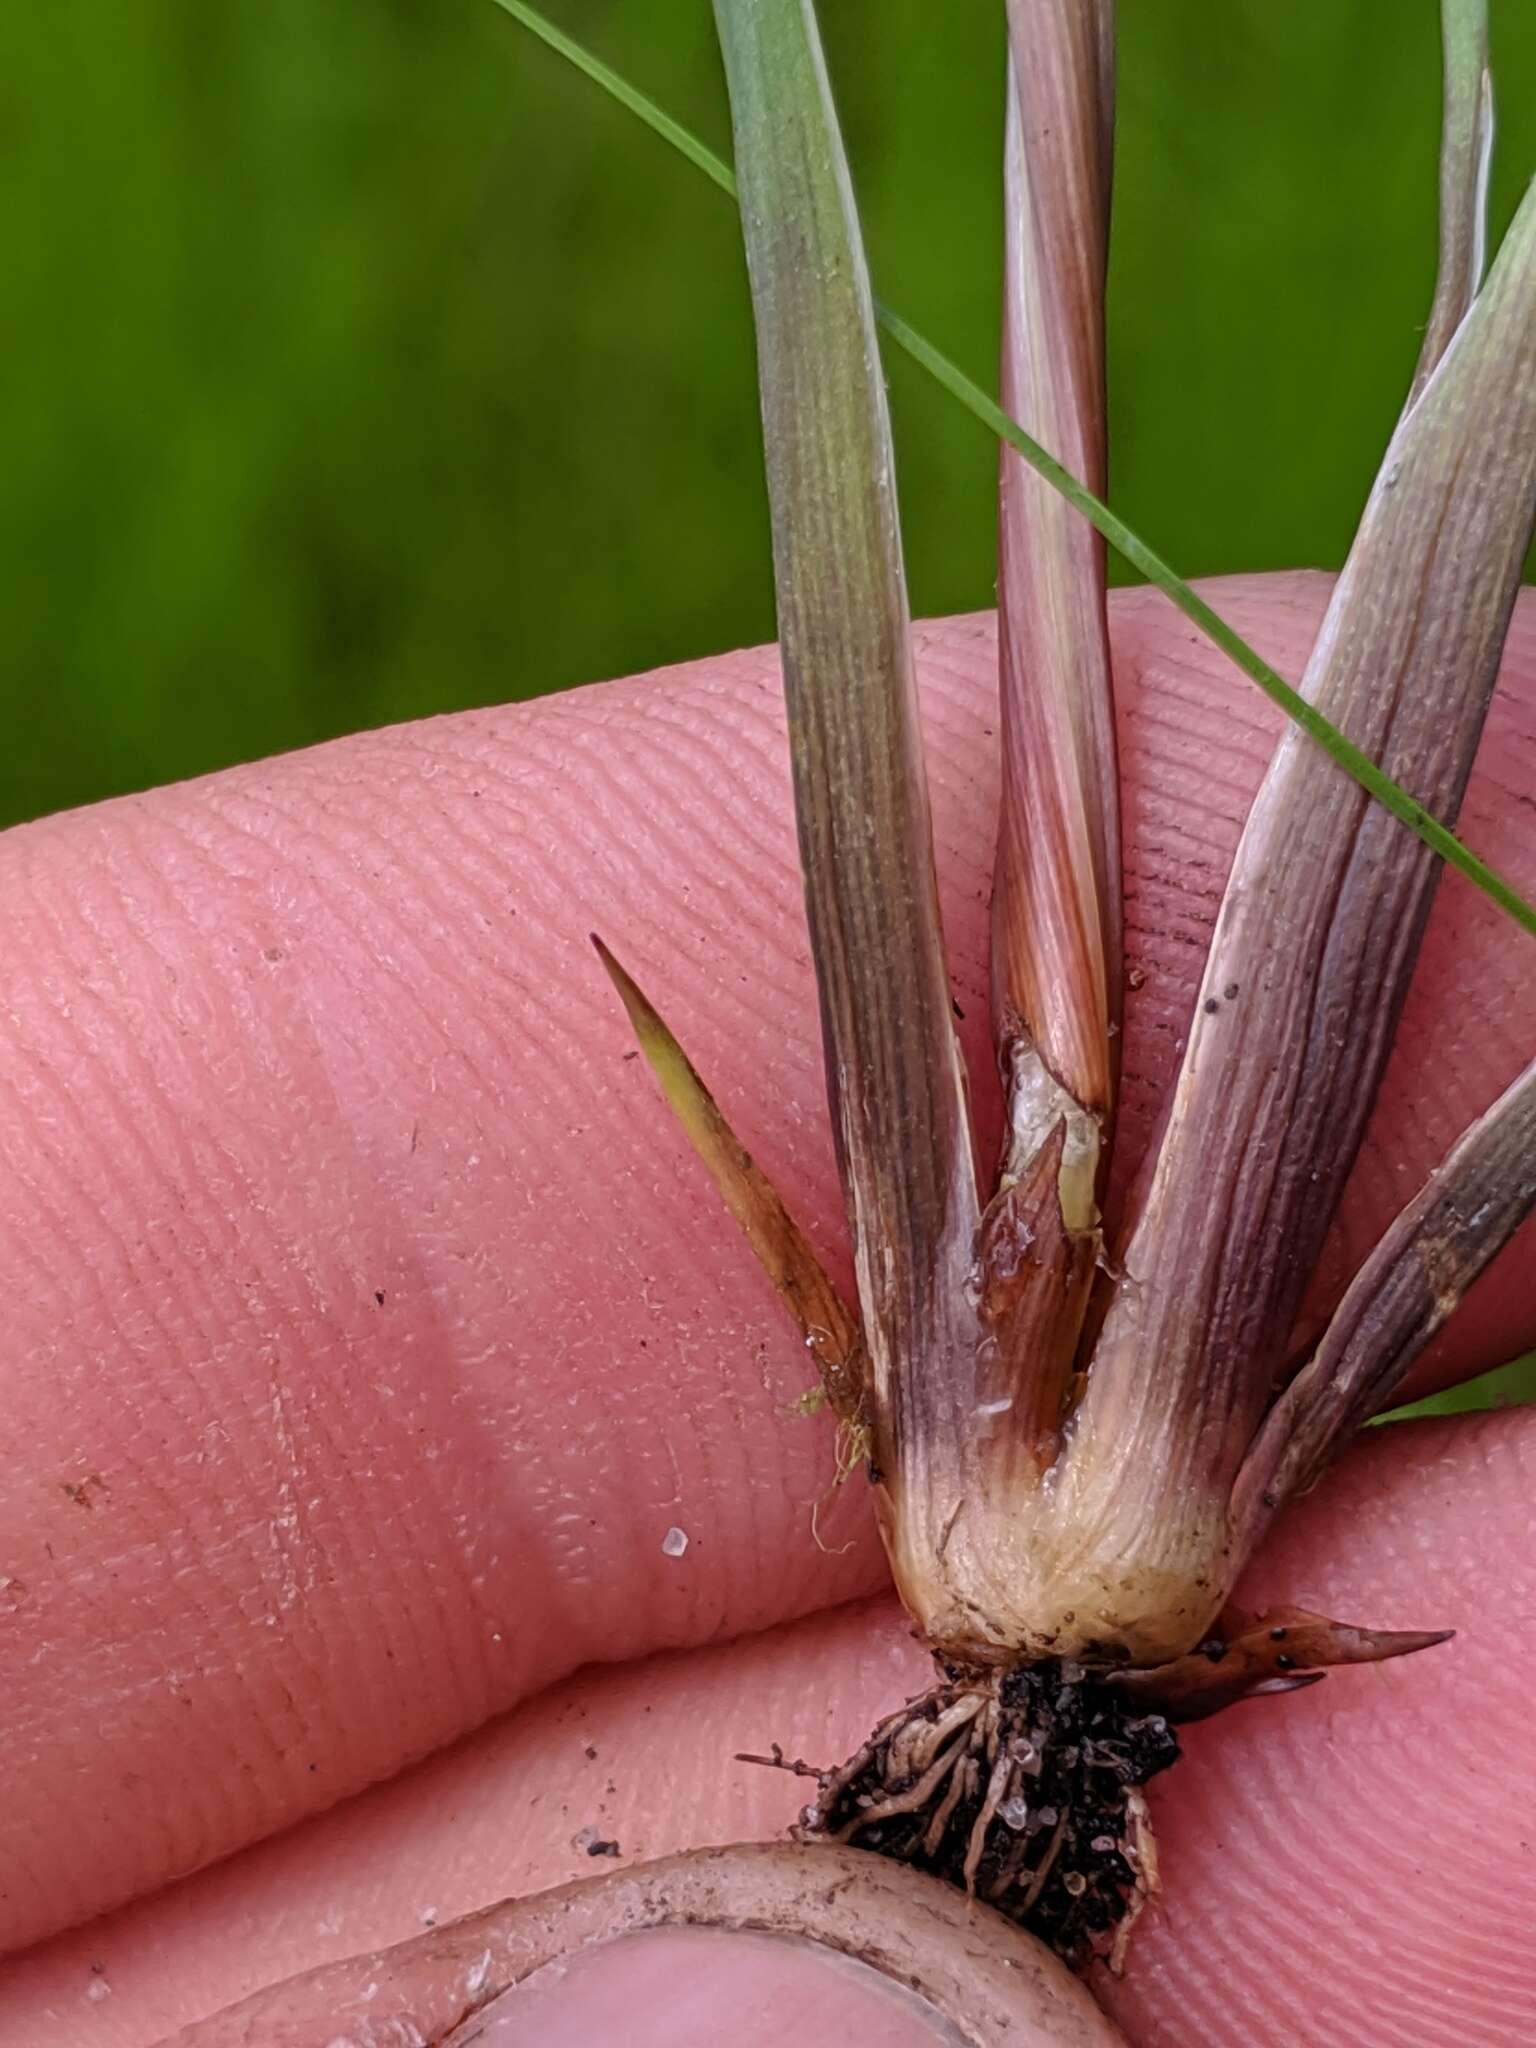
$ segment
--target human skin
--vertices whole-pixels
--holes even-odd
[[[635,1857],[776,1832],[800,1803],[795,1782],[732,1762],[743,1747],[836,1758],[925,1674],[893,1608],[861,1481],[833,1493],[830,1428],[793,1408],[811,1378],[802,1349],[661,1105],[586,939],[598,928],[664,1009],[749,1144],[846,1281],[772,651],[758,651],[533,704],[390,731],[19,829],[0,840],[6,1455],[0,1470],[0,1642],[8,1738],[0,1763],[0,1941],[21,1955],[0,1975],[0,2040],[144,2046],[264,1985],[592,1867],[572,1838],[588,1825]],[[1528,1521],[1536,1426],[1513,1413],[1374,1435],[1279,1530],[1251,1589],[1379,1627],[1457,1627],[1451,1646],[1238,1710],[1200,1729],[1156,1802],[1167,1884],[1107,2002],[1137,2043],[1529,2040],[1536,2006],[1520,1961],[1536,1904],[1536,1844],[1515,1793],[1536,1759],[1528,1712],[1536,1602]],[[1129,967],[1121,1159],[1133,1166],[1169,1080],[1228,858],[1278,725],[1267,704],[1154,594],[1113,604],[1126,812]],[[1395,1054],[1327,1262],[1339,1277],[1530,1052],[1527,941],[1454,875],[1443,884]],[[980,1124],[997,1129],[986,1039],[986,886],[995,804],[992,625],[972,618],[918,631],[945,926]],[[1461,828],[1526,893],[1536,892],[1536,608],[1521,607]],[[1498,1364],[1536,1340],[1529,1228],[1488,1274],[1420,1367],[1413,1392]],[[1216,585],[1216,602],[1287,674],[1300,672],[1328,585],[1296,576]]]

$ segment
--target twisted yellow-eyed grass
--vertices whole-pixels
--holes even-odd
[[[1010,446],[1001,456],[999,585],[1001,808],[993,894],[992,1011],[1007,1123],[996,1172],[978,1167],[951,1011],[914,691],[892,454],[869,285],[828,82],[809,0],[717,0],[754,310],[794,791],[831,1110],[854,1250],[859,1315],[851,1314],[650,1004],[604,953],[669,1096],[805,1335],[851,1450],[864,1452],[896,1585],[942,1676],[836,1771],[795,1764],[819,1785],[802,1833],[856,1842],[951,1877],[1050,1939],[1070,1959],[1123,1954],[1125,1929],[1157,1878],[1139,1785],[1178,1754],[1169,1722],[1444,1640],[1445,1630],[1384,1633],[1290,1608],[1239,1615],[1230,1589],[1269,1520],[1396,1389],[1415,1356],[1536,1201],[1536,1066],[1453,1149],[1318,1328],[1299,1319],[1390,1048],[1440,866],[1402,817],[1454,823],[1494,680],[1536,508],[1536,196],[1529,192],[1484,283],[1483,206],[1491,122],[1483,7],[1447,0],[1439,276],[1419,363],[1301,687],[1305,701],[1394,784],[1394,817],[1303,730],[1283,737],[1235,856],[1163,1135],[1122,1216],[1100,1215],[1111,1151],[1121,979],[1117,797],[1102,539]],[[1009,0],[1002,399],[1019,426],[1098,497],[1106,471],[1103,321],[1113,116],[1110,0]]]

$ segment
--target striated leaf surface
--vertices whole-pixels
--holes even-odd
[[[1246,825],[1223,904],[1155,1172],[1129,1242],[1080,1413],[1085,1428],[1155,1461],[1171,1489],[1193,1472],[1231,1479],[1284,1372],[1284,1348],[1367,1118],[1400,1012],[1439,869],[1426,850],[1293,731],[1284,737]],[[1393,437],[1308,667],[1307,694],[1426,806],[1454,819],[1481,729],[1536,509],[1536,193],[1529,192],[1484,289]]]
[[[883,376],[854,203],[809,0],[716,0],[732,106],[737,181],[754,307],[777,596],[800,850],[821,1008],[828,1090],[850,1220],[868,1353],[875,1464],[899,1486],[911,1456],[963,1441],[954,1359],[970,1359],[976,1320],[965,1290],[978,1214],[975,1167],[938,910]]]

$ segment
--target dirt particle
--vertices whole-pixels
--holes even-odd
[[[588,1824],[571,1837],[571,1846],[574,1851],[594,1858],[601,1857],[618,1858],[622,1853],[620,1844],[615,1840],[603,1836],[597,1827]]]
[[[385,1304],[386,1298],[386,1294],[385,1290],[379,1289],[374,1291],[374,1299],[377,1306],[381,1307]]]
[[[1217,998],[1211,997],[1204,1001],[1202,1007],[1207,1016],[1219,1012],[1220,1004]]]

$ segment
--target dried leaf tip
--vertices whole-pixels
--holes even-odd
[[[593,933],[591,941],[624,1006],[640,1048],[667,1101],[761,1265],[794,1320],[820,1372],[827,1396],[840,1422],[862,1441],[867,1433],[864,1402],[864,1359],[859,1326],[775,1188],[734,1134],[714,1098],[663,1019],[599,936]]]

